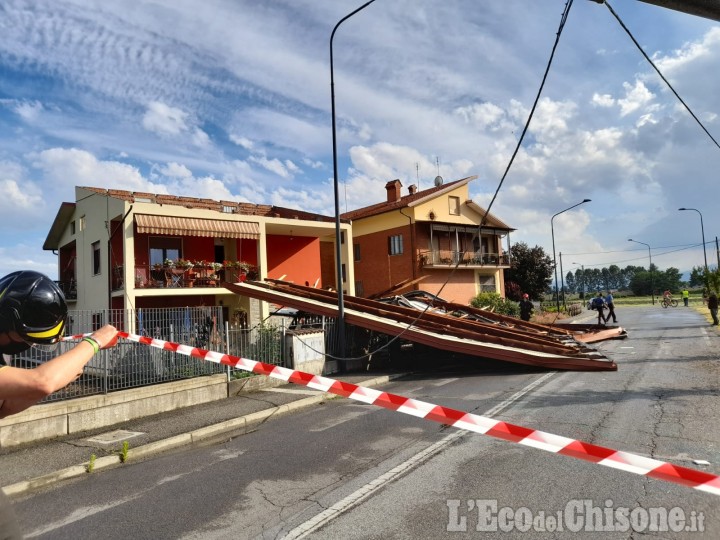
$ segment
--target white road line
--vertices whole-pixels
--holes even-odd
[[[457,439],[467,434],[466,430],[458,430],[450,434],[367,484],[320,513],[296,527],[283,536],[283,540],[292,540],[304,538],[309,534],[317,530],[372,495],[387,484],[393,481],[441,451]],[[507,399],[488,410],[483,416],[491,417],[497,414],[531,391],[545,382],[558,372],[549,372],[531,383]]]
[[[447,379],[441,379],[437,381],[432,383],[433,386],[442,386],[450,383],[459,380],[459,378],[449,378]]]

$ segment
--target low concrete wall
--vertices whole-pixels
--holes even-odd
[[[115,392],[105,395],[92,396],[65,401],[36,405],[16,415],[0,420],[0,448],[4,448],[106,427],[134,419],[217,400],[246,393],[288,384],[281,380],[260,375],[227,381],[225,373],[207,377],[201,377]]]
[[[325,356],[324,331],[319,331],[315,329],[300,329],[287,332],[285,337],[286,341],[286,348],[287,362],[293,369],[316,375],[323,375],[326,361]]]
[[[114,425],[119,423],[184,407],[226,398],[229,394],[226,374],[219,374],[208,377],[202,377],[116,392],[108,394],[75,399],[66,401],[36,405],[16,415],[0,420],[0,447],[8,447]]]
[[[288,383],[282,380],[261,375],[250,376],[231,380],[228,384],[228,396],[236,396],[242,393],[252,392],[288,384]]]

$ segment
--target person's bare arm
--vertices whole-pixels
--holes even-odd
[[[81,375],[84,367],[94,355],[94,348],[90,342],[82,341],[72,349],[55,358],[32,369],[6,367],[0,370],[0,400],[5,400],[0,407],[0,419],[19,412],[31,406],[44,397],[66,386]],[[117,341],[117,331],[112,325],[107,325],[94,332],[91,336],[99,345],[103,349],[114,346]]]

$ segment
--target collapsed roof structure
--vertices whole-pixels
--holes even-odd
[[[417,295],[411,300],[405,299],[394,301],[387,299],[382,301],[350,296],[344,296],[343,312],[346,323],[442,350],[484,358],[560,370],[598,371],[617,370],[615,362],[587,345],[588,341],[626,337],[626,332],[620,327],[605,328],[594,325],[543,325],[523,321],[484,310],[447,302],[436,297],[432,298]],[[266,282],[223,283],[225,287],[233,292],[317,315],[339,317],[337,294],[332,291],[297,285],[277,280],[266,280]],[[417,302],[424,303],[427,307],[418,310]]]

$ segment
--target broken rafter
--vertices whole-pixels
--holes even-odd
[[[526,329],[519,330],[505,324],[492,323],[415,310],[382,302],[345,295],[345,318],[348,323],[439,349],[475,356],[554,369],[589,370],[616,370],[616,364],[593,349],[575,341],[564,332],[545,328],[545,332],[531,333]],[[222,284],[228,289],[236,293],[320,315],[332,317],[338,317],[337,298],[334,292],[277,281],[270,280],[266,283],[250,282],[239,284]]]

